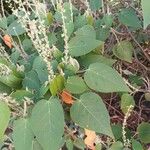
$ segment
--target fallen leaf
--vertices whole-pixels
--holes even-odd
[[[6,34],[3,38],[4,43],[10,48],[12,48],[13,44],[12,46],[12,41],[10,36]]]
[[[89,148],[93,150],[95,150],[95,148],[94,143],[96,138],[96,134],[95,131],[87,130],[89,129],[85,129],[84,128],[86,137],[84,141],[84,142],[87,146]]]
[[[67,104],[73,104],[74,101],[72,97],[71,93],[65,90],[62,90],[64,91],[60,94],[61,96],[62,101]]]

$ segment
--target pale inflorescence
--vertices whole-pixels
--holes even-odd
[[[89,2],[88,0],[85,0],[84,3],[87,8],[87,9],[86,13],[89,17],[92,13]]]
[[[63,0],[60,0],[56,1],[57,6],[59,6],[59,10],[61,15],[62,21],[62,28],[63,32],[62,36],[64,39],[64,44],[65,42],[64,47],[64,58],[63,56],[62,60],[64,63],[65,64],[70,64],[72,59],[72,58],[69,53],[69,46],[68,42],[69,40],[67,28],[66,26],[67,26],[66,20],[65,11]],[[70,11],[71,21],[72,23],[73,21],[73,6],[71,0],[69,0]]]
[[[49,42],[47,34],[47,28],[46,28],[44,20],[42,18],[43,14],[46,18],[47,13],[46,12],[46,7],[41,9],[38,7],[42,4],[39,1],[35,0],[30,1],[28,0],[25,1],[21,0],[14,0],[14,2],[18,5],[17,8],[14,8],[11,4],[10,6],[13,12],[13,14],[17,16],[18,20],[18,22],[20,22],[22,26],[26,31],[38,53],[43,59],[46,63],[47,65],[47,69],[49,74],[48,78],[50,82],[55,76],[51,65],[51,61],[53,56],[53,51],[55,50],[55,46],[50,47],[49,44]],[[66,26],[65,16],[64,14],[65,12],[63,0],[56,0],[55,2],[52,0],[52,4],[54,7],[55,9],[55,4],[58,6],[60,6],[60,11],[62,19],[62,28],[63,32],[62,37],[64,37],[64,43],[65,41],[64,48],[64,56],[62,59],[62,60],[65,64],[69,64],[71,60],[71,56],[69,54],[69,47],[68,43],[69,39],[67,32],[68,33]],[[73,8],[71,0],[69,0],[70,9],[71,13],[71,21],[73,21]],[[30,17],[31,15],[31,11],[32,11],[35,14],[36,18],[31,20]],[[30,12],[28,9],[24,6],[26,6],[31,10]],[[7,0],[8,2],[11,0]],[[41,14],[42,12],[42,16]]]
[[[11,74],[12,70],[8,69],[10,68],[4,64],[0,64],[0,76],[7,76]]]
[[[54,77],[54,73],[51,66],[50,61],[52,58],[53,47],[51,48],[50,49],[49,42],[47,34],[47,29],[45,26],[44,21],[41,17],[41,13],[46,16],[46,10],[42,8],[40,11],[39,8],[40,4],[39,1],[33,0],[32,2],[28,0],[26,1],[18,0],[14,0],[15,3],[19,5],[17,6],[19,7],[15,8],[11,6],[10,6],[13,12],[13,14],[17,16],[18,17],[18,21],[20,22],[22,26],[26,31],[28,35],[32,41],[34,46],[36,49],[38,53],[43,59],[47,65],[47,67],[49,74],[49,81],[51,81]],[[33,11],[37,18],[35,19],[30,19],[31,12],[26,8],[25,9],[25,5],[26,5]],[[22,15],[18,12],[23,12],[23,15]]]
[[[128,138],[127,140],[126,133],[125,129],[127,125],[127,121],[131,114],[133,109],[133,107],[131,104],[128,108],[127,114],[126,112],[123,122],[122,131],[123,138],[124,146],[128,148],[130,146],[130,142]]]

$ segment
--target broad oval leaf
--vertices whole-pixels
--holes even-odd
[[[90,52],[99,46],[103,44],[104,43],[98,40],[96,40],[96,33],[93,27],[89,25],[86,25],[81,28],[77,30],[75,37],[72,38],[69,42],[69,47],[70,53],[71,55],[76,57],[84,55]]]
[[[13,138],[14,142],[15,150],[33,150],[33,145],[34,135],[30,127],[30,124],[28,119],[20,118],[22,119],[20,119],[14,122],[16,123],[14,123]]]
[[[57,150],[60,148],[60,145],[64,131],[64,115],[62,107],[57,98],[52,98],[48,101],[46,100],[42,100],[37,103],[33,109],[31,117],[31,123],[32,129],[38,141],[43,148],[45,150],[50,150],[48,149]]]
[[[98,55],[93,53],[90,53],[84,56],[80,57],[79,61],[81,65],[83,65],[85,67],[89,67],[90,64],[95,63],[103,63],[109,66],[112,66],[116,61],[116,60],[109,58],[106,57],[102,55]]]
[[[138,127],[137,132],[138,130],[139,137],[141,141],[142,142],[146,144],[150,143],[150,123],[142,122]]]
[[[67,90],[72,93],[75,94],[80,94],[84,92],[87,88],[87,87],[84,81],[81,77],[76,76],[72,76],[68,78],[67,81],[66,85],[65,86],[66,90]]]
[[[6,103],[0,100],[0,143],[3,139],[4,134],[9,122],[10,116],[10,112],[9,108]]]
[[[116,92],[126,92],[130,91],[129,89],[118,72],[117,72],[112,68],[104,64],[100,63],[94,63],[89,66],[89,68],[84,75],[84,77],[85,81],[90,88],[97,91],[105,93]]]
[[[97,94],[90,92],[86,93],[83,93],[85,94],[81,95],[80,99],[75,102],[74,103],[72,106],[70,111],[72,120],[76,123],[83,128],[84,128],[95,131],[96,132],[104,134],[109,136],[113,138],[114,138],[110,125],[110,120],[108,112],[101,98]]]
[[[26,32],[25,31],[25,30],[22,26],[20,22],[19,24],[17,20],[15,21],[9,25],[8,30],[7,28],[7,33],[10,35],[14,36],[18,36]]]
[[[144,29],[148,28],[147,27],[150,23],[150,17],[149,13],[150,7],[150,1],[148,0],[141,0],[142,9],[143,11],[144,25]]]
[[[138,29],[142,27],[141,24],[141,22],[138,17],[135,11],[133,10],[135,9],[129,8],[123,8],[119,14],[119,16],[118,17],[120,22],[127,26],[132,27],[136,29]]]

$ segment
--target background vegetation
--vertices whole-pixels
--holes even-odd
[[[95,150],[150,150],[150,48],[150,33],[149,29],[150,19],[150,4],[149,0],[80,0],[73,1],[69,0],[51,0],[47,1],[25,0],[9,0],[5,1],[1,0],[0,6],[0,148],[11,150],[57,150],[61,149],[76,150],[80,149]]]

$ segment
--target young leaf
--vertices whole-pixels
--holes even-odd
[[[84,75],[84,77],[85,81],[90,88],[97,91],[105,93],[116,92],[126,92],[130,91],[126,84],[124,82],[122,78],[115,70],[108,66],[104,64],[100,63],[94,63],[89,66],[89,68]]]
[[[10,111],[6,103],[0,100],[0,142],[2,142],[4,134],[9,122],[10,116]]]
[[[67,81],[66,85],[65,86],[66,90],[74,94],[80,94],[84,92],[87,88],[87,87],[84,81],[81,77],[76,76],[72,76],[68,78]]]
[[[131,105],[134,107],[135,106],[135,102],[133,97],[131,95],[127,94],[123,94],[121,98],[121,110],[122,110],[124,114],[126,114],[128,110]]]
[[[69,42],[69,47],[70,53],[71,55],[76,57],[84,55],[90,52],[102,44],[103,44],[103,42],[96,40],[96,33],[93,27],[89,25],[86,25],[76,31],[76,36],[72,38]]]
[[[71,93],[67,92],[69,91],[63,90],[63,92],[61,94],[61,98],[64,103],[69,104],[73,104],[74,101],[72,97]]]
[[[108,112],[101,98],[97,94],[90,92],[82,95],[81,96],[79,100],[75,101],[71,108],[70,112],[72,120],[76,123],[83,128],[84,128],[95,131],[96,132],[104,134],[109,136],[113,138],[114,137],[110,126],[110,120]]]
[[[50,85],[50,91],[53,96],[56,96],[58,92],[61,92],[59,91],[63,90],[64,86],[64,80],[65,80],[63,76],[61,75],[56,76],[51,82]]]
[[[113,49],[113,54],[120,59],[126,61],[130,63],[132,63],[132,57],[134,48],[133,47],[131,43],[127,41],[121,41],[121,42],[116,44]]]
[[[146,144],[150,143],[150,123],[142,122],[138,127],[137,132],[138,130],[140,140],[144,143]]]
[[[60,145],[64,131],[64,115],[62,107],[57,98],[53,98],[53,97],[48,100],[49,101],[43,100],[39,101],[35,106],[32,111],[31,120],[31,126],[34,133],[38,141],[43,148],[45,150],[50,150],[48,149],[57,150],[60,148]]]
[[[142,9],[143,11],[144,25],[144,29],[148,28],[147,27],[150,23],[150,17],[149,13],[150,7],[150,1],[148,0],[141,0]]]
[[[33,150],[32,143],[33,145],[34,135],[30,127],[29,120],[27,119],[22,118],[20,119],[16,121],[15,121],[14,125],[13,138],[14,142],[15,150]]]
[[[84,141],[84,142],[87,146],[89,148],[93,150],[95,148],[94,143],[96,139],[96,133],[93,131],[86,129],[85,128],[85,133],[86,137]]]

